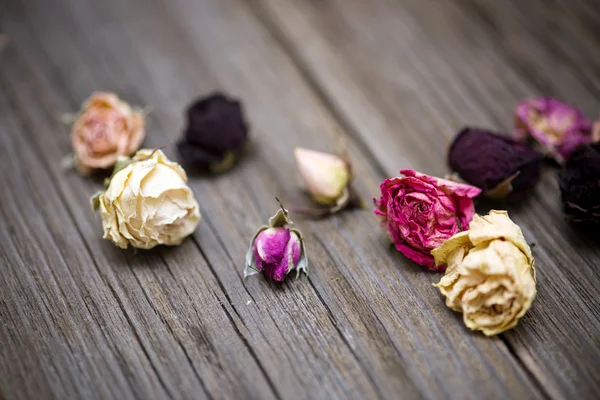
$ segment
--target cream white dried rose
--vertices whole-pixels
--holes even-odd
[[[91,95],[83,104],[79,113],[75,118],[71,131],[71,139],[75,165],[82,175],[87,175],[97,169],[109,168],[114,166],[119,156],[131,156],[141,145],[145,135],[143,114],[121,100],[114,93],[96,92]]]
[[[157,245],[178,245],[194,231],[200,219],[199,206],[187,184],[187,176],[181,166],[171,161],[159,150],[142,149],[131,159],[121,159],[115,168],[115,172],[111,178],[106,191],[95,195],[91,200],[94,210],[100,209],[105,239],[111,239],[119,248],[127,248],[128,244],[140,249],[149,249]]]
[[[488,336],[496,335],[515,326],[519,320],[529,309],[536,294],[534,259],[519,227],[511,221],[506,211],[492,210],[489,214],[483,217],[475,214],[468,231],[460,232],[444,242],[441,246],[431,251],[437,265],[447,264],[446,273],[438,284],[434,284],[446,298],[446,305],[453,310],[463,313],[464,324],[472,330],[479,330]]]

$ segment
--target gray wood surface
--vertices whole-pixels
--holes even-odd
[[[193,0],[0,0],[0,33],[8,34],[8,44],[0,53],[0,299],[0,398],[236,399],[491,398],[595,398],[600,391],[600,236],[580,234],[562,220],[553,168],[548,168],[535,192],[522,204],[505,205],[534,247],[538,270],[538,298],[516,329],[491,339],[468,331],[457,314],[448,309],[431,283],[440,280],[391,250],[370,209],[349,211],[321,221],[294,219],[307,238],[311,267],[310,277],[276,286],[258,277],[242,282],[243,259],[250,236],[274,212],[276,195],[288,205],[311,205],[302,190],[292,156],[294,145],[334,152],[338,129],[345,136],[355,165],[357,187],[367,201],[377,194],[380,181],[406,167],[441,176],[446,173],[445,150],[454,133],[464,124],[510,130],[514,105],[521,97],[544,92],[578,106],[591,118],[599,114],[600,74],[600,8],[595,1],[399,0],[395,1]],[[126,252],[101,239],[101,223],[89,210],[88,197],[102,186],[102,178],[85,178],[60,168],[60,159],[70,151],[68,128],[59,122],[60,113],[75,111],[93,89],[117,91],[127,102],[152,107],[145,147],[167,146],[165,152],[174,158],[174,143],[182,132],[184,106],[197,97],[218,88],[243,99],[252,128],[252,147],[238,168],[220,177],[191,176],[190,184],[199,200],[203,219],[194,235],[179,247]],[[491,204],[480,203],[477,210],[486,212]]]

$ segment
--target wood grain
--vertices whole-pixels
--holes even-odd
[[[296,220],[309,242],[311,277],[277,286],[257,277],[243,284],[241,272],[248,239],[275,209],[275,194],[288,205],[310,205],[299,185],[292,156],[294,145],[333,152],[338,128],[343,132],[354,160],[358,188],[366,199],[377,194],[379,181],[403,166],[443,175],[445,144],[464,120],[508,129],[511,108],[518,97],[540,88],[567,96],[590,113],[597,70],[595,54],[584,67],[565,62],[558,84],[550,79],[552,70],[542,68],[544,87],[527,71],[529,63],[559,62],[568,54],[550,51],[542,41],[547,32],[515,22],[492,30],[482,13],[514,16],[519,9],[480,2],[445,2],[436,13],[415,0],[395,3],[258,1],[225,0],[79,1],[14,0],[0,14],[0,31],[8,33],[11,43],[0,56],[0,176],[8,190],[0,190],[0,263],[0,398],[283,398],[287,399],[440,398],[489,398],[590,397],[598,388],[598,272],[592,268],[599,255],[592,238],[560,233],[558,200],[544,194],[557,191],[550,173],[527,204],[510,210],[535,245],[537,261],[543,265],[535,307],[515,330],[495,339],[468,332],[458,315],[447,309],[430,283],[438,281],[390,249],[369,209],[350,211],[322,221]],[[218,177],[190,175],[190,184],[199,199],[203,219],[196,233],[180,247],[125,252],[102,240],[100,223],[90,214],[88,197],[101,187],[102,178],[88,179],[60,169],[60,160],[70,149],[68,129],[57,121],[62,112],[74,111],[92,90],[114,90],[130,103],[151,106],[146,147],[168,146],[165,153],[174,157],[173,144],[183,128],[182,110],[193,99],[218,88],[243,99],[252,128],[252,148],[237,169]],[[581,26],[548,11],[548,20],[571,25],[569,36],[582,38],[580,46],[592,46],[593,15]],[[530,55],[512,52],[500,33],[519,29]]]
[[[425,171],[444,174],[444,144],[463,124],[510,130],[512,108],[520,98],[541,93],[554,95],[580,107],[591,117],[598,113],[596,87],[598,62],[596,55],[582,56],[593,52],[591,36],[579,41],[585,32],[577,32],[579,16],[567,16],[555,1],[550,8],[538,2],[455,1],[443,3],[433,8],[416,1],[349,6],[335,1],[302,4],[264,0],[262,17],[281,38],[313,84],[322,89],[323,96],[351,126],[357,126],[356,134],[389,174],[406,165],[417,165]],[[533,374],[548,395],[559,398],[598,392],[600,381],[597,371],[600,364],[598,298],[598,238],[579,235],[561,220],[559,200],[553,171],[549,167],[542,183],[525,205],[507,205],[511,215],[521,226],[529,239],[536,243],[535,252],[540,264],[539,293],[535,306],[520,328],[502,335],[507,345]],[[414,158],[402,158],[409,140],[419,141],[422,147],[409,145]],[[378,125],[370,126],[366,121],[379,121]],[[373,136],[386,138],[378,143]],[[353,86],[345,85],[348,81],[358,82]]]

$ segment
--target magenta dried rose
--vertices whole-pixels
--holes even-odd
[[[430,176],[411,170],[401,170],[402,177],[389,178],[383,181],[380,187],[382,195],[379,199],[374,199],[376,207],[375,214],[380,217],[382,226],[397,249],[407,257],[431,271],[443,271],[445,266],[436,267],[433,257],[430,252],[441,245],[443,241],[449,238],[458,232],[467,229],[475,211],[472,199],[481,193],[481,189],[470,185],[458,183]]]
[[[274,216],[270,218],[269,225],[260,228],[252,239],[246,257],[246,265],[244,271],[244,278],[261,272],[271,279],[276,282],[282,282],[290,271],[297,270],[296,278],[302,272],[308,275],[308,262],[302,234],[296,229],[288,229],[286,225],[292,224],[287,210],[280,203],[280,208]]]
[[[561,197],[563,204],[563,210],[568,219],[573,222],[582,223],[600,224],[600,141],[589,145],[582,146],[575,150],[563,168],[558,174]]]
[[[591,142],[592,125],[579,110],[550,97],[538,97],[525,99],[517,105],[515,112],[515,119],[516,137],[520,140],[533,140],[544,153],[562,164],[579,145]]]
[[[542,155],[527,145],[506,136],[494,133],[486,130],[466,127],[459,132],[450,147],[448,155],[448,163],[451,169],[467,182],[482,189],[485,196],[492,198],[500,198],[518,194],[533,188],[540,179],[540,174]]]
[[[181,160],[187,165],[209,170],[216,173],[224,172],[233,167],[241,155],[248,138],[248,125],[245,119],[242,104],[238,101],[227,97],[221,93],[214,93],[206,97],[197,100],[187,109],[187,120],[188,124],[183,137],[177,145]]]

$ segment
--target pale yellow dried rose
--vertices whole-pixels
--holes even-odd
[[[111,239],[119,248],[127,248],[128,244],[140,249],[149,249],[157,245],[178,245],[194,231],[201,218],[198,204],[191,190],[188,186],[186,172],[176,163],[172,162],[159,150],[142,149],[130,160],[123,160],[125,165],[113,175],[106,191],[98,194],[91,199],[93,209],[100,209],[105,239]]]
[[[96,92],[91,95],[84,103],[72,126],[71,135],[71,141],[74,154],[75,165],[82,174],[86,175],[97,169],[102,169],[114,166],[119,156],[130,156],[140,147],[145,135],[143,114],[135,110],[112,93]]]
[[[534,259],[519,227],[511,221],[506,211],[492,210],[489,214],[483,217],[475,215],[470,225],[470,229],[457,234],[432,251],[437,266],[447,264],[446,273],[438,284],[434,284],[446,298],[446,305],[455,311],[462,312],[464,322],[469,329],[482,331],[487,336],[495,335],[514,327],[530,307],[536,294]]]

